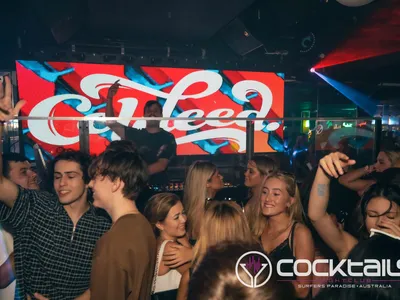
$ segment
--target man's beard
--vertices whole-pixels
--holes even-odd
[[[153,128],[158,128],[160,124],[160,122],[155,120],[147,120],[146,123],[146,127]]]

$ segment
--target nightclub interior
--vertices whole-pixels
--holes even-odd
[[[71,0],[66,2],[17,0],[3,2],[0,14],[3,24],[0,36],[0,107],[2,163],[0,170],[0,299],[252,299],[399,299],[400,251],[400,122],[400,0],[337,0],[143,1]],[[365,271],[348,275],[332,273],[332,265],[348,259],[361,262],[366,259],[387,260],[387,274],[372,275]],[[296,262],[287,268],[281,260]],[[79,168],[73,171],[68,164],[77,164]]]

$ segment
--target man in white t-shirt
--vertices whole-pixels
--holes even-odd
[[[15,293],[15,279],[12,268],[13,262],[12,255],[14,250],[13,245],[13,238],[11,234],[0,225],[0,300],[13,300]],[[5,177],[24,188],[38,190],[37,177],[35,172],[33,172],[27,158],[17,153],[8,153],[3,155],[2,159],[3,171]]]

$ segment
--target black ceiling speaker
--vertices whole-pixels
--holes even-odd
[[[47,27],[47,30],[50,29],[52,35],[58,44],[64,43],[71,39],[84,25],[85,15],[87,19],[88,10],[86,1],[75,0],[65,1],[42,0],[38,0],[29,4],[32,11],[35,12],[42,24]]]
[[[243,56],[263,46],[263,45],[260,41],[256,39],[246,27],[239,19],[235,19],[222,29],[220,31],[220,35],[223,40],[239,55]]]
[[[51,26],[51,31],[54,38],[57,42],[59,44],[66,42],[80,30],[84,21],[77,15],[73,16],[73,15],[70,16],[66,16],[54,22]]]

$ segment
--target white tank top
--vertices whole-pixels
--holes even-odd
[[[158,272],[159,268],[163,255],[164,250],[167,243],[172,241],[166,240],[161,244],[157,257],[157,259],[153,284],[152,294],[165,291],[174,290],[179,288],[180,281],[181,279],[181,275],[177,270],[173,269],[171,270],[167,273],[161,276],[158,276]]]
[[[5,230],[0,226],[0,265],[2,265],[13,251],[13,238],[11,234]],[[0,289],[0,299],[3,300],[14,300],[15,292],[16,281],[14,280],[9,286],[3,289]]]

